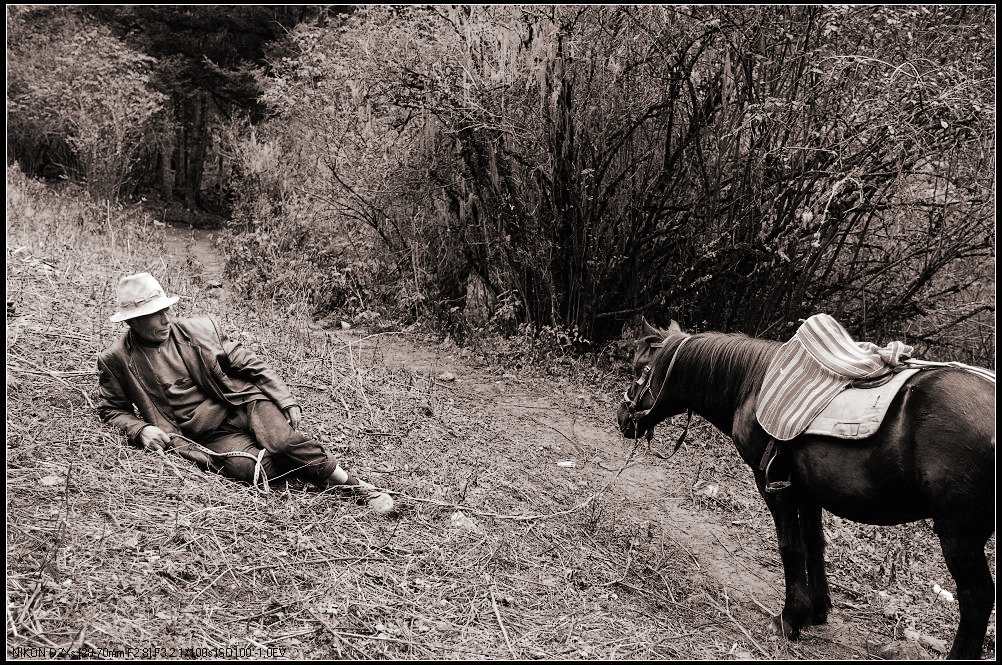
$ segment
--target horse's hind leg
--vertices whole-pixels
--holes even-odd
[[[994,585],[984,552],[987,536],[979,536],[957,529],[952,529],[937,522],[936,526],[947,565],[956,582],[960,616],[959,626],[948,657],[952,659],[975,659],[980,658],[995,595]]]
[[[755,475],[759,490],[765,500],[774,519],[785,580],[785,602],[781,615],[775,619],[775,628],[790,639],[798,639],[801,627],[809,623],[812,609],[811,599],[806,573],[806,561],[804,541],[799,523],[798,508],[795,498],[790,490],[777,493],[766,493],[764,472],[756,470]]]
[[[806,567],[811,599],[811,609],[810,624],[825,624],[832,605],[825,564],[825,551],[826,543],[823,530],[821,505],[815,503],[801,503],[799,509],[800,526],[806,553]]]

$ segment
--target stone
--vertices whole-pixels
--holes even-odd
[[[456,511],[450,515],[450,522],[452,526],[461,529],[471,531],[478,531],[478,525],[461,511]]]

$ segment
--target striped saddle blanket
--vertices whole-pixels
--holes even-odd
[[[758,422],[768,434],[778,441],[791,440],[805,431],[844,438],[862,438],[876,432],[894,395],[909,376],[922,367],[954,366],[972,371],[994,383],[995,375],[990,371],[957,363],[937,363],[909,360],[912,347],[896,341],[882,347],[866,342],[857,343],[835,319],[826,314],[817,314],[805,320],[791,340],[783,345],[766,372],[756,408]],[[853,382],[874,378],[898,370],[904,370],[883,388],[861,390],[847,389]]]

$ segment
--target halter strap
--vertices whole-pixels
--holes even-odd
[[[692,336],[686,335],[674,349],[671,360],[660,385],[658,393],[654,398],[651,407],[642,412],[632,414],[635,422],[649,414],[655,407],[660,399],[661,394],[674,366],[681,348]],[[653,438],[653,427],[647,431],[648,452],[661,459],[667,460],[674,456],[682,446],[691,421],[692,411],[688,408],[686,423],[674,446],[671,454],[667,456],[662,455],[651,449],[651,442]],[[645,369],[645,388],[638,393],[638,400],[645,390],[649,391],[651,374],[649,364]],[[664,347],[668,338],[650,346],[659,348]],[[629,399],[624,392],[624,401],[632,407],[635,401]]]
[[[663,378],[657,395],[654,399],[650,408],[636,414],[636,418],[646,417],[654,408],[658,403],[661,394],[675,364],[680,350],[685,343],[692,337],[687,334],[682,341],[677,345],[673,353],[668,367]],[[662,347],[668,340],[665,340],[661,342]],[[648,385],[650,380],[648,377]]]

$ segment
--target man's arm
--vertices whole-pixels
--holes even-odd
[[[224,353],[218,360],[225,371],[253,383],[265,393],[280,409],[285,410],[298,406],[297,402],[282,379],[250,350],[243,346],[241,342],[229,339],[212,320],[212,322]]]
[[[97,362],[99,378],[99,399],[96,408],[100,419],[120,429],[127,437],[130,442],[139,445],[143,442],[138,438],[142,430],[151,424],[136,416],[132,402],[125,393],[118,378],[108,367],[99,355]]]

